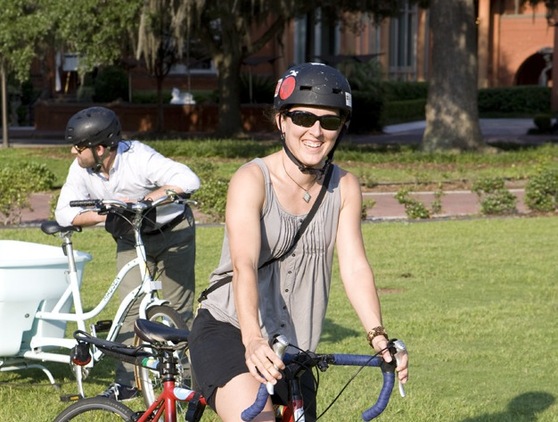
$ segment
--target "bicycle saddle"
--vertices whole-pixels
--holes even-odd
[[[66,232],[70,231],[81,232],[82,228],[79,226],[67,226],[65,227],[60,225],[55,221],[46,221],[41,224],[41,230],[46,234],[55,234],[61,232]]]
[[[170,342],[176,345],[187,342],[189,334],[189,330],[172,327],[163,324],[163,323],[142,319],[136,319],[134,329],[136,334],[144,341],[150,343],[165,343]]]

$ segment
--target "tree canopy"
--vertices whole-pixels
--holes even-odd
[[[186,6],[187,30],[192,36],[200,38],[209,51],[219,73],[218,89],[219,99],[219,126],[217,132],[223,136],[231,136],[242,132],[240,113],[240,71],[243,60],[257,52],[268,42],[274,39],[281,43],[281,37],[288,23],[296,17],[315,13],[320,10],[323,18],[328,17],[330,22],[355,23],[346,19],[347,12],[360,13],[373,16],[378,20],[385,16],[392,15],[399,10],[402,0],[310,0],[306,1],[284,0],[271,1],[257,0],[221,0],[217,2],[208,0],[183,0]],[[358,26],[352,26],[356,31]]]
[[[398,12],[403,0],[310,0],[306,1],[284,0],[271,1],[261,0],[76,0],[69,1],[49,0],[5,0],[0,18],[0,64],[5,64],[22,79],[26,79],[32,59],[37,55],[37,45],[53,47],[58,50],[79,53],[81,71],[87,71],[98,65],[111,64],[127,56],[145,59],[146,66],[154,76],[163,75],[165,67],[183,54],[185,43],[191,39],[200,40],[218,69],[219,124],[217,131],[220,135],[231,136],[242,132],[240,113],[240,72],[243,61],[260,50],[265,44],[275,39],[281,44],[283,31],[296,16],[311,16],[326,19],[331,23],[337,22],[355,31],[360,29],[358,19],[351,18],[349,13],[371,16],[378,20]]]
[[[137,37],[137,24],[141,8],[143,4],[143,0],[83,0],[61,1],[52,0],[51,11],[57,21],[57,25],[54,29],[55,46],[72,52],[79,53],[81,70],[90,70],[96,65],[113,63],[127,54],[131,54],[133,46]]]
[[[2,132],[3,143],[5,147],[9,146],[7,126],[8,122],[7,115],[8,111],[7,98],[7,76],[9,72],[22,82],[29,78],[29,71],[32,61],[36,55],[36,50],[39,43],[49,31],[51,23],[51,18],[48,8],[50,0],[4,0],[2,4],[2,13],[0,13],[0,65],[2,100]]]

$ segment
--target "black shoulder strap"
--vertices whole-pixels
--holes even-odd
[[[317,211],[324,197],[328,187],[331,177],[333,170],[333,165],[329,164],[322,187],[315,202],[296,233],[290,248],[284,253],[281,256],[271,259],[262,265],[260,268],[272,262],[280,259],[285,256],[293,249],[300,238],[310,223]]]
[[[303,221],[293,239],[291,246],[284,253],[277,257],[272,258],[261,265],[258,269],[260,269],[286,256],[295,246],[310,223],[317,211],[326,193],[333,171],[333,165],[329,164],[321,189],[311,209]],[[207,298],[210,293],[232,281],[232,277],[228,276],[216,282],[201,292],[197,302],[201,302]]]

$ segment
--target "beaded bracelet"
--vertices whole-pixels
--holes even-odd
[[[378,326],[373,328],[367,333],[367,339],[370,346],[373,347],[373,340],[378,336],[383,336],[387,339],[389,339],[388,335],[384,327],[382,326]]]

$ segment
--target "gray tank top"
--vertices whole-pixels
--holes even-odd
[[[291,343],[305,350],[316,350],[321,333],[329,295],[333,257],[341,201],[339,189],[340,169],[335,165],[328,189],[321,204],[314,217],[294,249],[288,255],[261,268],[258,273],[259,305],[260,325],[264,336],[270,338],[277,334],[284,334]],[[260,266],[272,258],[281,256],[291,245],[295,235],[305,216],[291,214],[285,211],[277,199],[270,178],[269,171],[262,158],[251,161],[260,167],[264,176],[266,197],[261,215],[261,241]],[[239,328],[232,290],[232,283],[228,283],[212,292],[202,304],[217,320],[230,323]],[[220,263],[217,269],[210,275],[210,284],[233,274],[227,235],[225,231]]]

